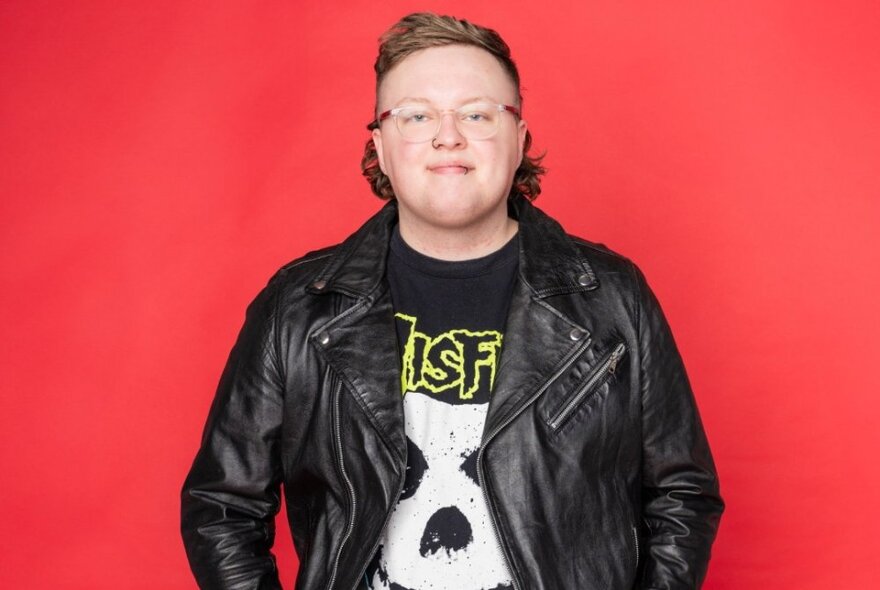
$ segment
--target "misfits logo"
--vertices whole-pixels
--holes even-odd
[[[404,385],[408,463],[403,491],[386,529],[378,553],[366,575],[369,588],[395,590],[512,590],[511,580],[497,541],[477,477],[476,462],[484,424],[489,390],[494,377],[501,336],[498,332],[451,331],[434,338],[415,331],[415,318],[399,314],[398,318],[410,324],[409,336],[404,352]]]
[[[432,393],[438,399],[447,403],[459,403],[474,399],[477,392],[485,394],[481,402],[486,402],[495,377],[498,357],[502,341],[502,334],[493,330],[475,331],[460,329],[447,331],[433,338],[417,330],[415,317],[399,313],[395,317],[406,325],[407,335],[402,361],[402,391]]]

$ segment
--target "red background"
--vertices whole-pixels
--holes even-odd
[[[525,114],[550,171],[537,204],[564,221],[569,231],[609,245],[640,263],[664,304],[691,373],[728,502],[706,587],[713,590],[768,588],[808,590],[879,587],[877,534],[880,497],[878,470],[878,293],[880,289],[880,3],[865,1],[614,2],[351,2],[337,5],[268,1],[47,2],[6,0],[0,4],[0,207],[2,409],[0,413],[0,588],[193,588],[178,533],[178,491],[192,459],[221,368],[250,300],[278,266],[309,249],[339,241],[380,205],[359,175],[358,164],[372,106],[372,65],[379,33],[407,11],[429,8],[495,26],[514,48],[525,86]],[[296,561],[284,526],[277,547],[285,586],[292,586]]]

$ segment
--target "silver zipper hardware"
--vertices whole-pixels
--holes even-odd
[[[591,338],[586,338],[568,354],[563,363],[543,385],[517,410],[485,437],[477,456],[477,471],[479,486],[489,511],[490,519],[495,536],[496,543],[509,571],[514,590],[522,590],[501,543],[499,529],[496,521],[495,510],[485,486],[485,477],[483,473],[483,456],[488,445],[497,435],[511,423],[528,407],[539,397],[544,393],[549,386],[553,382],[571,366],[580,355],[591,343]]]
[[[637,529],[634,525],[631,529],[634,542],[636,567],[638,567],[640,560],[639,542]]]
[[[337,448],[337,458],[339,468],[348,489],[351,505],[351,511],[347,528],[336,555],[333,568],[327,589],[332,590],[337,576],[339,563],[342,551],[344,547],[351,535],[354,527],[357,502],[354,488],[345,468],[342,445],[339,413],[340,415],[340,398],[343,388],[343,384],[339,380],[336,390],[336,395],[334,401],[334,431]]]
[[[373,559],[380,543],[391,516],[395,509],[405,483],[406,466],[408,458],[405,454],[403,466],[404,464],[404,468],[401,474],[397,492],[386,513],[384,518],[379,537],[374,542],[372,548],[368,554],[368,560],[360,569],[360,573],[358,577],[358,581],[351,590],[357,590],[360,586],[362,579],[364,582],[364,587],[370,587],[366,578],[366,571]]]
[[[336,447],[336,458],[340,471],[349,493],[351,512],[350,512],[348,525],[337,552],[327,588],[327,590],[332,590],[337,577],[339,562],[341,558],[341,554],[354,529],[357,501],[354,487],[345,468],[343,453],[340,423],[340,399],[343,389],[343,383],[337,376],[337,384],[335,390],[333,424]],[[326,346],[330,336],[329,332],[333,326],[344,318],[358,311],[365,306],[372,303],[370,296],[361,299],[349,308],[316,331],[312,337],[321,347]]]
[[[556,431],[565,421],[573,411],[585,398],[591,394],[615,373],[618,363],[626,351],[626,345],[621,342],[615,348],[602,362],[599,367],[580,389],[549,422],[549,426]]]
[[[336,580],[342,551],[353,531],[355,520],[357,501],[354,488],[345,468],[342,446],[339,413],[339,401],[344,386],[340,379],[336,392],[334,403],[335,412],[334,419],[334,430],[337,447],[337,461],[348,489],[351,502],[351,512],[347,529],[335,558],[327,590],[332,590]],[[326,346],[326,342],[320,342],[318,334],[327,334],[331,327],[344,318],[358,311],[365,306],[373,303],[373,297],[365,297],[326,324],[315,332],[314,339]],[[357,590],[381,540],[381,533],[374,543],[369,559],[362,567],[353,590]],[[385,516],[382,532],[383,532],[397,503],[392,503]],[[405,468],[400,477],[397,498],[403,490],[405,480]]]

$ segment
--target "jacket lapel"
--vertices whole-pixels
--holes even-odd
[[[520,221],[520,275],[511,300],[498,373],[491,399],[484,434],[489,437],[526,403],[550,385],[558,375],[587,349],[591,342],[591,326],[582,324],[582,320],[568,317],[552,304],[561,297],[581,297],[583,292],[598,288],[598,282],[588,262],[581,257],[559,224],[522,198],[511,202],[511,215]]]
[[[333,371],[342,378],[350,393],[388,445],[404,458],[406,451],[400,372],[400,360],[391,299],[385,276],[386,261],[391,232],[397,218],[396,205],[392,200],[342,244],[313,280],[309,292],[316,295],[355,298],[352,305],[338,311],[336,316],[324,326],[316,330],[315,341]]]
[[[506,327],[499,368],[491,398],[484,433],[485,437],[501,426],[525,403],[537,393],[546,388],[571,360],[577,358],[589,344],[589,330],[564,317],[535,295],[524,282],[519,281],[514,292]]]
[[[358,404],[391,448],[395,449],[401,458],[405,456],[406,446],[404,431],[403,398],[401,393],[400,358],[389,291],[385,289],[369,297],[363,298],[339,316],[324,329],[326,337],[323,347],[325,357],[332,368],[346,384],[349,392],[354,395]]]

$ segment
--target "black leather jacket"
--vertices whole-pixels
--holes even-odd
[[[516,590],[694,589],[702,584],[722,508],[714,466],[685,371],[662,312],[636,266],[604,248],[566,235],[558,224],[522,198],[511,202],[511,214],[520,220],[520,267],[478,461],[479,478]],[[192,569],[202,588],[268,589],[280,587],[271,548],[282,483],[299,564],[297,590],[350,590],[358,587],[401,489],[407,463],[398,347],[384,264],[397,209],[392,201],[340,246],[311,254],[282,268],[248,309],[246,321],[224,371],[199,451],[182,493],[182,532]]]

